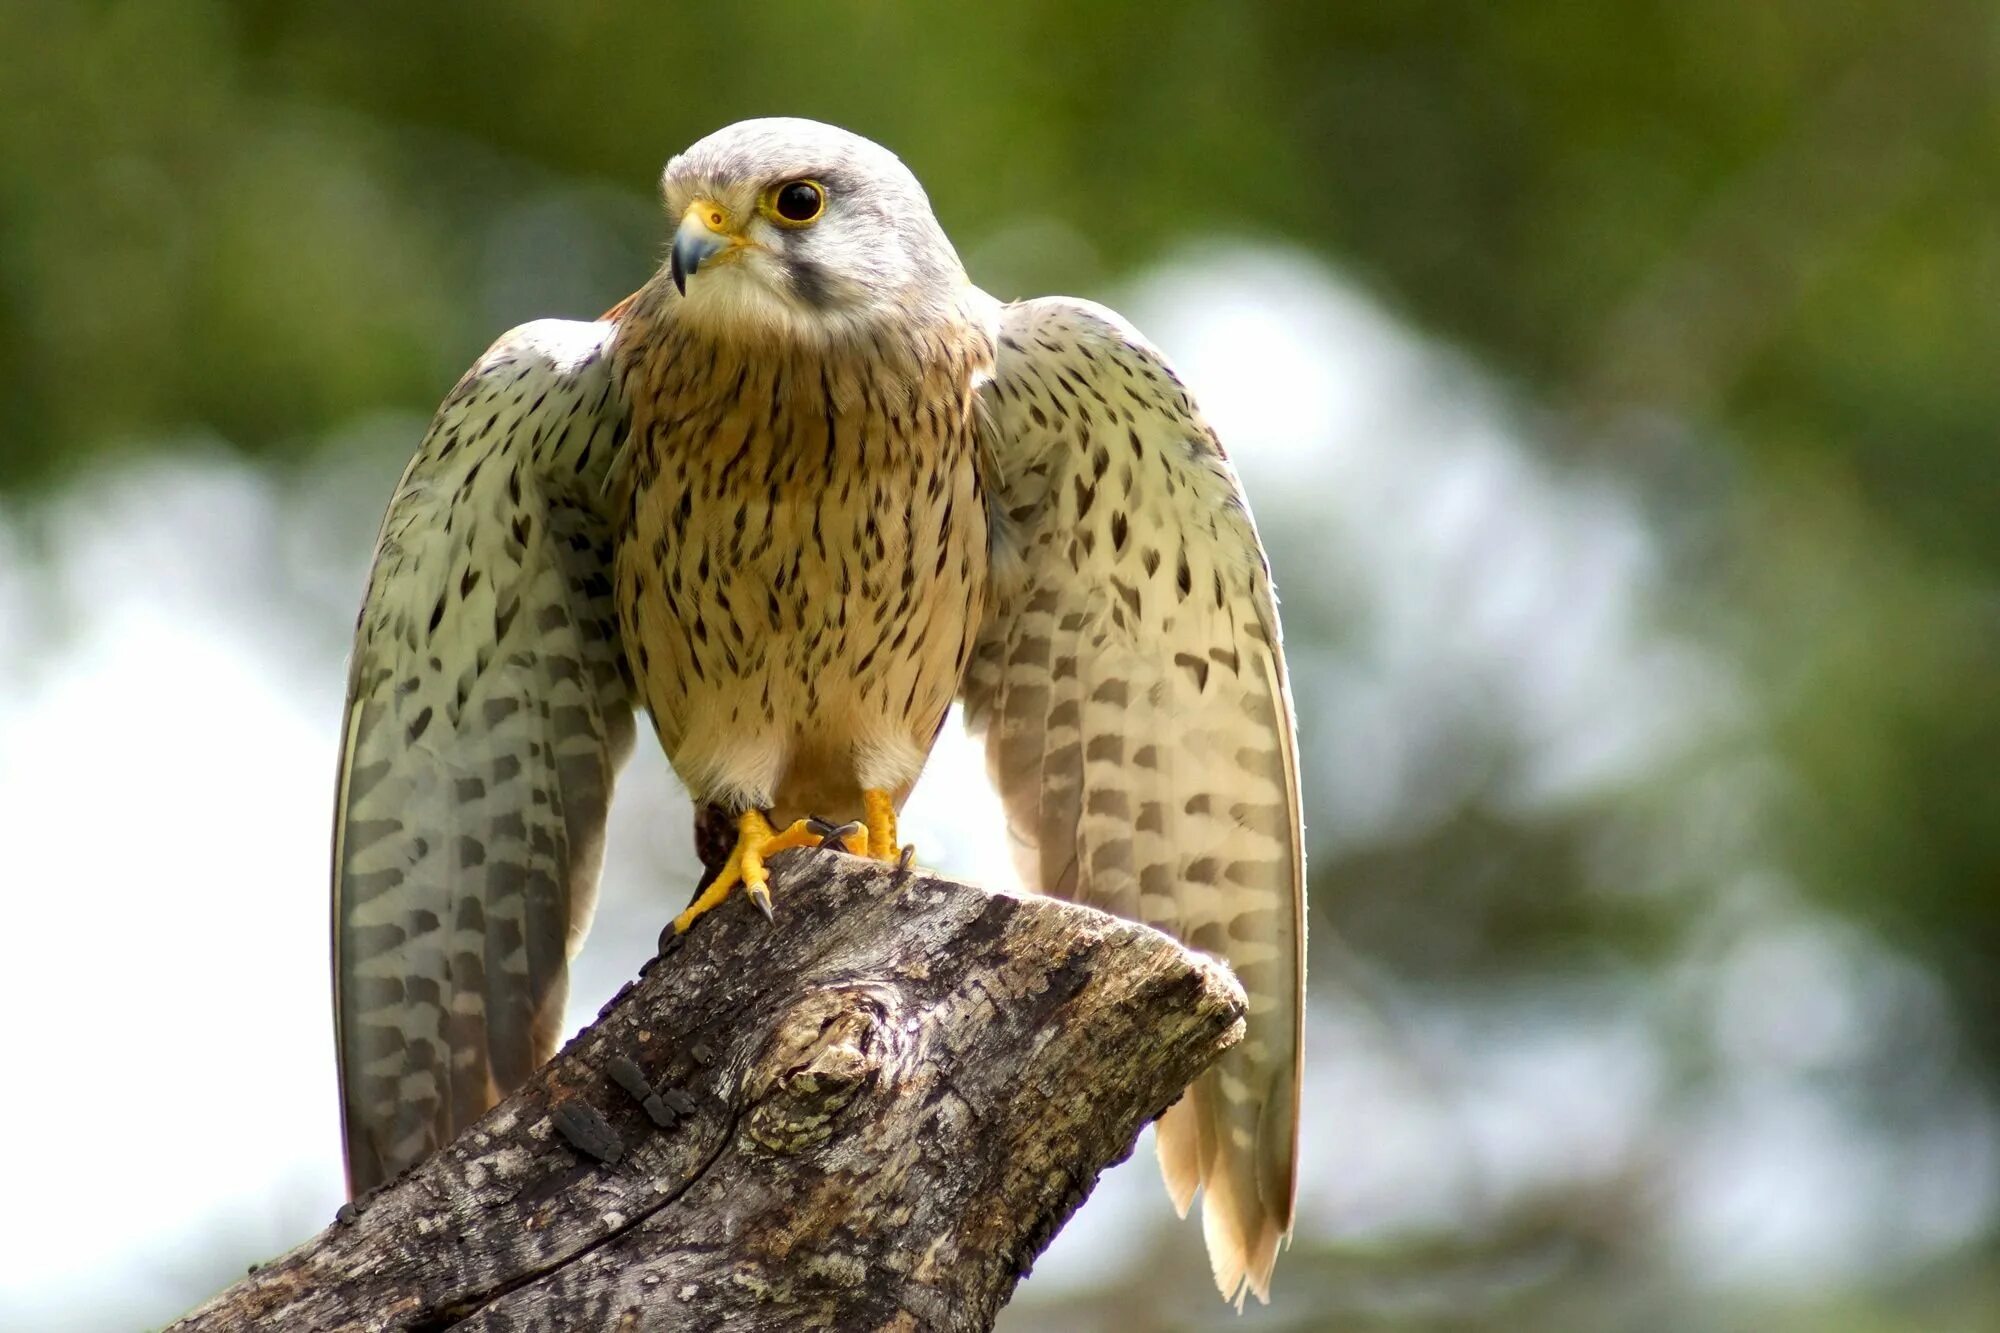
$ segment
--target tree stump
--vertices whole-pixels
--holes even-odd
[[[449,1146],[342,1213],[330,1228],[187,1315],[173,1330],[326,1330],[986,1330],[1030,1263],[1149,1121],[1242,1032],[1243,994],[1225,967],[1151,929],[1055,899],[997,893],[828,851],[799,850],[773,860],[774,925],[737,894],[667,949],[552,1061]]]

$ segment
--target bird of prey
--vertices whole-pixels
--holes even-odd
[[[764,118],[720,129],[669,162],[662,187],[674,239],[663,269],[598,322],[533,321],[502,336],[447,396],[394,493],[381,529],[353,650],[338,780],[333,861],[335,1003],[350,1191],[361,1194],[446,1143],[553,1054],[563,1017],[567,964],[591,918],[611,789],[641,706],[693,801],[708,877],[678,931],[739,887],[770,914],[766,857],[836,830],[852,853],[897,858],[897,816],[956,697],[986,751],[1028,885],[1154,925],[1231,963],[1249,996],[1246,1034],[1159,1122],[1161,1167],[1183,1216],[1199,1188],[1213,1273],[1226,1298],[1262,1297],[1293,1216],[1303,1009],[1303,857],[1294,727],[1268,566],[1230,463],[1181,381],[1140,333],[1105,307],[1060,297],[1002,304],[972,285],[913,174],[886,148],[824,123]]]

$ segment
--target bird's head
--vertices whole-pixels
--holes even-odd
[[[676,226],[667,274],[680,295],[680,319],[721,332],[784,332],[814,341],[865,335],[872,325],[946,315],[956,307],[967,279],[913,174],[888,149],[837,127],[803,119],[775,118],[741,121],[703,138],[667,164],[663,184],[666,207]]]

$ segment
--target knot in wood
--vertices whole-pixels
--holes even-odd
[[[857,984],[813,991],[799,1000],[778,1022],[769,1041],[745,1077],[743,1086],[748,1110],[743,1131],[751,1141],[773,1153],[798,1153],[829,1138],[837,1115],[895,1059],[898,1042],[895,994],[887,988]]]

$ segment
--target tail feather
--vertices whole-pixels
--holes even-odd
[[[1292,1225],[1294,1204],[1292,1097],[1289,1085],[1296,1071],[1281,1071],[1261,1104],[1231,1101],[1223,1089],[1224,1069],[1207,1071],[1156,1124],[1157,1151],[1168,1191],[1179,1214],[1185,1218],[1199,1188],[1202,1204],[1202,1227],[1215,1282],[1223,1297],[1241,1308],[1248,1293],[1267,1303],[1277,1254]]]

